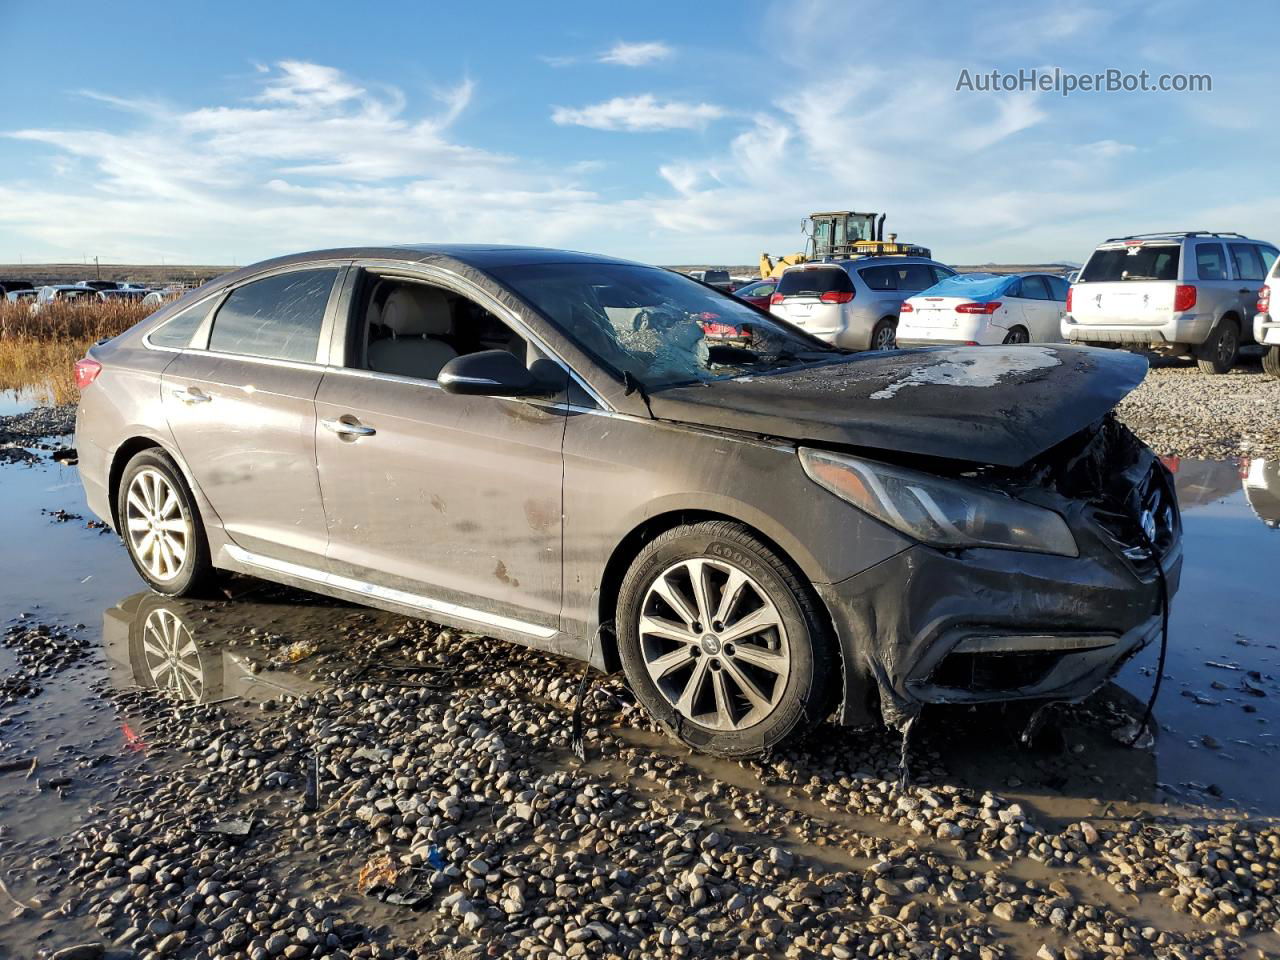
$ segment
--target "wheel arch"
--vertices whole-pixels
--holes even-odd
[[[597,599],[597,623],[603,626],[613,624],[616,618],[618,599],[623,581],[633,562],[647,543],[664,533],[677,527],[709,521],[727,521],[741,526],[794,568],[808,586],[831,634],[839,661],[839,690],[844,690],[847,665],[838,630],[825,598],[813,586],[803,564],[781,544],[758,527],[737,517],[715,510],[699,508],[680,508],[654,515],[639,523],[618,542],[604,567]],[[615,629],[600,629],[600,655],[604,668],[611,673],[622,669]]]
[[[204,516],[206,505],[199,489],[187,465],[179,454],[169,445],[154,435],[140,433],[132,436],[119,445],[112,454],[107,479],[107,488],[113,528],[119,533],[119,518],[118,487],[126,466],[133,457],[144,450],[155,449],[160,450],[176,464],[192,495],[196,500],[197,508]]]

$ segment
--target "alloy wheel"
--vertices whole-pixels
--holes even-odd
[[[125,507],[125,526],[132,552],[151,577],[160,582],[166,582],[178,577],[192,544],[194,533],[191,520],[170,480],[156,469],[146,468],[136,474],[128,485]]]
[[[885,351],[895,349],[896,345],[896,331],[894,327],[888,324],[886,324],[876,330],[872,344],[872,350]]]
[[[787,633],[776,605],[757,581],[738,568],[721,560],[694,558],[671,564],[652,582],[645,595],[638,626],[641,653],[646,671],[661,695],[683,718],[717,731],[741,730],[765,719],[781,701],[792,665]]]
[[[143,626],[142,647],[148,673],[156,688],[184,702],[199,702],[204,692],[204,676],[198,648],[189,630],[178,616],[166,609],[156,609],[148,615]]]

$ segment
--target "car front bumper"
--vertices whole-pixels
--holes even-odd
[[[893,726],[918,713],[924,704],[997,702],[1015,700],[1080,700],[1095,691],[1130,657],[1159,635],[1161,620],[1160,586],[1153,562],[1142,569],[1101,539],[1077,533],[1081,554],[1073,558],[984,548],[947,553],[920,544],[866,571],[835,584],[817,585],[840,636],[846,679],[840,722],[853,726],[871,721],[867,692],[879,688],[881,715]],[[1182,560],[1180,535],[1167,547],[1161,560],[1170,598],[1178,589]]]

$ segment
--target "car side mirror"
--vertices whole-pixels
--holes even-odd
[[[459,356],[447,362],[438,374],[437,381],[443,390],[451,394],[504,397],[524,397],[553,396],[561,390],[563,377],[550,377],[542,360],[535,362],[533,371],[509,351],[495,349]]]

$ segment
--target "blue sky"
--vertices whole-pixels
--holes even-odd
[[[663,263],[753,263],[762,250],[781,254],[801,248],[799,221],[808,211],[846,208],[889,212],[888,228],[950,262],[1083,260],[1096,241],[1115,234],[1172,228],[1226,229],[1280,240],[1280,126],[1273,78],[1280,3],[1222,4],[1212,18],[1198,2],[929,4],[787,3],[628,4],[223,2],[42,5],[0,0],[0,262],[100,258],[105,262],[245,262],[300,249],[361,242],[486,241],[566,246]],[[1211,93],[957,92],[959,74],[1056,68],[1076,72],[1210,73]]]

